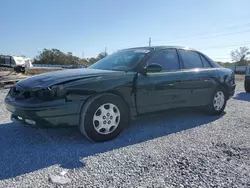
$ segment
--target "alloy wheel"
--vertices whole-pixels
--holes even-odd
[[[225,96],[223,92],[222,91],[218,91],[215,95],[213,100],[213,104],[214,108],[216,111],[220,111],[223,107],[225,102]]]
[[[120,120],[120,112],[117,106],[111,103],[107,103],[102,105],[95,111],[93,118],[93,125],[95,129],[98,133],[106,135],[107,134],[109,134],[115,130],[119,124]]]

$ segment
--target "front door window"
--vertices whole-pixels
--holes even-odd
[[[148,60],[148,65],[151,64],[160,64],[162,67],[163,71],[176,71],[180,69],[178,56],[176,50],[174,49],[168,49],[159,52],[152,56],[152,58]]]

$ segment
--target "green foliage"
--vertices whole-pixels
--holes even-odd
[[[246,47],[239,47],[241,48],[231,51],[230,56],[231,54],[232,62],[234,63],[226,62],[222,62],[218,61],[217,63],[221,65],[222,66],[226,67],[233,66],[243,66],[250,65],[250,60],[246,60],[250,58],[247,58],[250,53],[249,49]]]
[[[235,64],[228,62],[224,62],[218,61],[217,63],[222,66],[231,66]]]
[[[235,63],[225,62],[217,62],[218,64],[224,67],[235,66]],[[236,66],[241,66],[250,65],[250,60],[246,60],[248,61],[244,61],[236,62]]]
[[[220,65],[222,65],[224,63],[220,61],[215,62]]]
[[[95,59],[94,57],[87,59],[82,59],[78,57],[74,56],[73,56],[72,52],[65,53],[57,49],[44,49],[43,51],[39,53],[39,54],[35,59],[33,63],[36,64],[44,64],[63,65],[73,65],[80,64],[89,66],[90,65],[103,58],[107,56],[108,54],[104,52],[100,53]]]
[[[104,52],[100,53],[97,57],[97,59],[101,59],[106,57],[107,56],[108,56],[107,52]]]
[[[72,55],[72,53],[68,52],[69,53],[64,53],[57,49],[53,49],[49,50],[50,49],[44,49],[35,59],[34,64],[60,64],[64,65],[71,64],[75,64],[80,61],[80,58],[77,57]]]
[[[93,57],[88,60],[91,64],[92,64],[96,62],[97,60],[97,59]]]

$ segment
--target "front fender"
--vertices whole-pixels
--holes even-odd
[[[136,73],[132,72],[119,76],[120,77],[109,76],[101,77],[103,76],[98,77],[79,80],[65,84],[64,88],[68,91],[67,100],[70,101],[84,101],[93,96],[94,95],[105,92],[110,92],[118,95],[122,97],[131,108],[135,108],[133,88],[134,84],[134,78],[136,74]]]

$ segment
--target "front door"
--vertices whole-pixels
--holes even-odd
[[[137,97],[136,95],[137,103],[137,108],[139,113],[156,112],[154,111],[164,110],[173,107],[177,106],[181,106],[190,96],[190,88],[186,88],[182,83],[183,79],[182,75],[180,71],[180,63],[176,49],[166,49],[161,51],[160,51],[155,54],[148,60],[147,65],[151,64],[156,63],[161,65],[163,69],[161,72],[153,73],[148,73],[144,75],[139,74],[137,81]]]
[[[146,76],[142,75],[138,75],[137,86],[137,104],[138,112],[141,113],[153,112],[167,109],[179,106],[183,106],[191,96],[190,88],[185,85],[183,81],[183,78],[180,72],[161,72],[159,73],[148,73]]]

